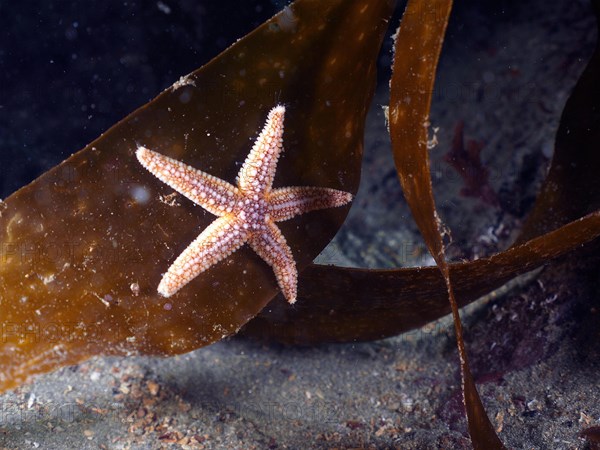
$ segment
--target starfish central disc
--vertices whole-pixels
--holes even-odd
[[[253,195],[249,198],[245,197],[239,203],[238,207],[234,211],[234,215],[245,221],[244,227],[252,231],[262,229],[269,216],[269,207],[268,203],[264,198],[260,198],[256,195]]]
[[[266,122],[238,174],[235,186],[223,180],[141,146],[137,148],[136,155],[140,163],[160,180],[192,201],[218,217],[177,257],[162,278],[157,289],[162,296],[170,297],[207,269],[228,256],[246,243],[273,269],[278,284],[288,302],[295,303],[297,294],[297,269],[291,250],[276,223],[310,211],[341,206],[351,201],[352,194],[338,190],[318,187],[289,187],[272,189],[278,159],[283,149],[283,138],[285,107],[277,104],[269,113]]]

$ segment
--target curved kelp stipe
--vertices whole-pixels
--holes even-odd
[[[141,145],[232,183],[270,109],[280,102],[287,107],[283,152],[273,186],[315,186],[333,188],[354,193],[358,189],[365,118],[375,87],[376,60],[393,6],[389,0],[363,2],[298,0],[195,72],[183,78],[146,105],[128,116],[78,153],[5,200],[0,219],[0,241],[6,250],[0,270],[0,318],[5,330],[0,352],[0,390],[14,387],[32,375],[84,360],[96,354],[147,354],[172,355],[187,352],[232,334],[259,312],[278,291],[272,269],[246,246],[193,280],[168,300],[156,293],[162,275],[178,255],[215,218],[147,172],[134,155]],[[347,214],[348,206],[311,212],[280,225],[300,271],[311,262],[336,232]]]
[[[396,169],[409,207],[428,248],[444,278],[454,322],[459,357],[463,396],[466,409],[470,435],[474,448],[488,450],[504,448],[488,418],[474,383],[463,338],[462,324],[446,257],[443,236],[446,232],[438,216],[433,195],[428,153],[429,125],[429,115],[437,66],[452,5],[452,0],[410,0],[396,37],[392,79],[390,83],[390,93],[389,126]]]

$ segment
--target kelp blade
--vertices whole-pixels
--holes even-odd
[[[301,275],[299,301],[291,308],[280,295],[240,331],[245,335],[256,339],[299,345],[311,345],[330,342],[353,342],[386,338],[421,327],[450,313],[445,282],[438,267],[423,267],[386,270],[370,270],[318,265],[310,265]],[[490,257],[477,260],[450,264],[450,274],[460,306],[465,306],[520,274],[533,270],[560,256],[595,240],[600,236],[600,212],[596,212],[547,234]]]
[[[421,326],[448,314],[450,310],[442,277],[438,269],[431,267],[406,268],[389,270],[367,270],[313,264],[304,271],[299,282],[299,301],[293,309],[283,304],[281,296],[244,328],[244,334],[294,344],[315,344],[321,342],[350,342],[378,339],[399,334]],[[450,269],[460,304],[464,305],[493,290],[514,276],[532,269],[596,239],[599,232],[596,212],[556,229],[559,225],[572,215],[564,208],[571,201],[581,213],[600,197],[600,189],[593,188],[597,177],[591,180],[589,174],[596,174],[600,169],[597,152],[593,151],[598,141],[594,134],[600,130],[600,92],[596,87],[600,66],[600,46],[595,53],[566,104],[558,134],[570,137],[572,145],[557,145],[546,185],[540,196],[541,204],[559,220],[544,220],[544,208],[535,207],[519,239],[509,250],[482,260],[451,264]],[[580,183],[579,192],[588,182],[591,187],[585,195],[559,202],[557,197],[544,199],[547,191],[567,191],[572,183]],[[556,164],[561,164],[561,170],[574,170],[574,174],[552,180]],[[578,162],[574,165],[565,164],[571,154]],[[586,167],[584,175],[576,177],[577,168]],[[600,8],[600,0],[595,0],[594,4],[597,15]],[[529,242],[535,235],[540,238]]]
[[[600,141],[600,88],[598,84],[600,77],[600,46],[597,42],[595,50],[565,105],[556,137],[554,152],[550,168],[534,206],[525,223],[517,242],[521,242],[555,229],[561,225],[589,213],[600,209],[600,154],[598,150]],[[600,0],[592,1],[598,25],[600,23]]]
[[[159,182],[137,162],[134,152],[140,144],[233,183],[236,175],[271,107],[280,101],[287,106],[284,155],[279,164],[274,186],[309,185],[330,187],[356,192],[359,180],[364,120],[374,90],[376,59],[393,5],[387,0],[367,2],[298,0],[200,69],[181,80],[54,169],[5,200],[0,219],[0,241],[4,249],[0,277],[1,319],[4,339],[0,348],[0,391],[18,385],[30,375],[81,361],[97,354],[127,354],[132,353],[172,355],[192,350],[232,334],[259,312],[278,291],[271,268],[245,247],[198,277],[171,299],[160,298],[155,289],[173,259],[215,218]],[[310,213],[282,224],[282,229],[301,269],[315,257],[340,227],[348,207]]]

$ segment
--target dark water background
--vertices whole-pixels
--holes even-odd
[[[188,0],[176,1],[142,1],[71,2],[65,1],[35,2],[26,0],[13,2],[0,1],[0,198],[4,198],[86,145],[119,120],[155,96],[183,75],[195,70],[276,12],[276,7],[268,0],[241,2],[235,0],[205,1]]]

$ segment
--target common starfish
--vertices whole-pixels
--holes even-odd
[[[273,269],[278,284],[288,302],[295,303],[297,295],[297,270],[294,258],[285,238],[275,223],[287,220],[310,211],[341,206],[351,201],[352,194],[338,190],[318,187],[288,187],[272,189],[278,159],[283,149],[283,138],[285,107],[277,104],[269,113],[266,123],[237,175],[237,186],[141,146],[135,151],[139,162],[156,177],[192,201],[218,217],[179,255],[164,275],[158,286],[158,293],[165,297],[170,297],[201,273],[228,256],[246,243]]]

